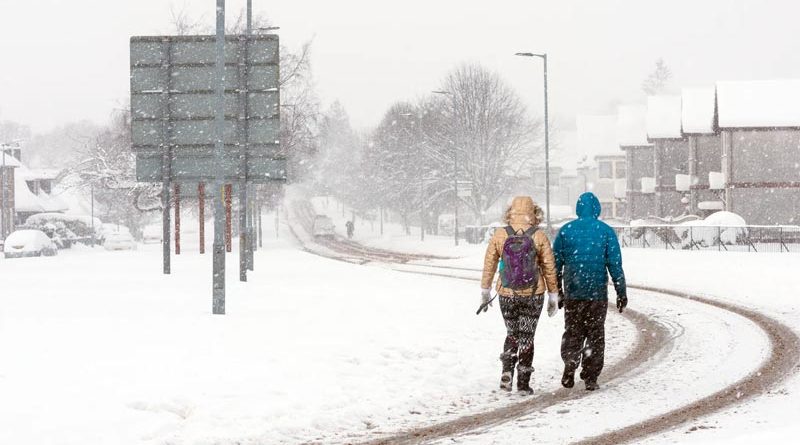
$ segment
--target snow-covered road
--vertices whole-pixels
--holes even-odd
[[[303,252],[287,241],[269,243],[257,256],[256,270],[246,284],[236,281],[235,261],[230,261],[228,316],[210,316],[210,257],[201,257],[189,249],[174,261],[172,276],[161,276],[158,245],[127,253],[72,251],[55,258],[0,261],[3,290],[0,307],[0,443],[154,443],[349,443],[518,403],[520,396],[495,392],[503,327],[497,309],[475,317],[476,295],[474,282],[404,273],[379,265],[361,266],[323,259]],[[722,387],[755,369],[768,351],[763,333],[739,316],[696,303],[649,292],[631,292],[631,305],[671,328],[675,338],[668,349],[626,379],[610,382],[599,392],[457,440],[466,443],[562,442],[592,436],[666,411]],[[535,389],[540,394],[557,390],[561,364],[558,351],[563,320],[542,316],[537,336]],[[637,336],[632,324],[613,312],[608,323],[608,365],[620,362]],[[720,432],[720,422],[699,425],[712,427],[686,436],[683,429],[650,440],[669,442]],[[629,266],[634,279],[641,271]]]

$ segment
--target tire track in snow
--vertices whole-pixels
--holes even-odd
[[[757,369],[735,383],[696,401],[665,413],[634,424],[575,442],[579,444],[607,445],[626,443],[677,427],[686,423],[736,405],[763,394],[792,375],[800,363],[800,338],[791,328],[780,321],[754,310],[738,305],[671,290],[642,285],[628,285],[629,288],[658,293],[702,303],[743,317],[756,324],[768,337],[771,348],[769,356]],[[526,401],[432,425],[410,429],[381,438],[360,442],[364,445],[403,444],[416,444],[465,434],[513,420],[562,402],[582,397],[586,392],[561,389],[554,392],[542,394]],[[639,333],[634,348],[621,361],[604,372],[603,380],[612,381],[639,368],[671,342],[670,327],[628,308],[624,315],[635,325]],[[475,281],[479,278],[447,274],[444,270],[481,272],[477,269],[436,265],[409,264],[409,258],[402,261],[392,261],[391,255],[385,255],[383,261],[412,267],[392,267],[396,271],[448,278]],[[361,246],[356,250],[351,245],[356,243],[340,244],[334,241],[325,246],[332,251],[357,257],[369,251],[369,247]],[[294,234],[306,251],[332,259],[353,262],[333,255],[325,255],[308,248],[298,236]],[[436,273],[412,269],[413,267],[439,269]],[[381,251],[377,258],[364,258],[370,261],[379,260],[388,251]],[[641,335],[644,331],[651,335]]]
[[[800,361],[800,338],[789,326],[757,311],[734,304],[722,302],[681,292],[647,286],[629,286],[633,288],[665,294],[698,302],[722,309],[739,315],[755,323],[768,337],[771,347],[770,355],[761,366],[744,378],[725,388],[701,399],[653,418],[622,428],[576,442],[576,444],[586,444],[601,445],[626,443],[677,427],[688,422],[738,404],[757,396],[764,394],[771,388],[777,385],[793,374]]]

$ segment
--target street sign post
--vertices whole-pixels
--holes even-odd
[[[140,182],[162,182],[164,273],[170,273],[170,190],[173,183],[213,183],[208,193],[214,200],[215,212],[213,313],[224,313],[224,209],[222,205],[222,191],[225,184],[237,184],[239,188],[241,220],[246,221],[248,184],[286,180],[286,160],[279,148],[280,115],[279,76],[279,41],[276,35],[249,35],[224,36],[224,0],[217,0],[217,36],[164,36],[132,37],[130,41],[130,69],[132,147],[136,157],[136,175]],[[248,230],[240,228],[240,277],[242,281],[246,280],[249,239]]]

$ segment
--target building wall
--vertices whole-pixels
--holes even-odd
[[[646,218],[653,215],[653,210],[655,206],[655,194],[643,194],[639,192],[628,192],[627,205],[628,218],[631,220]]]
[[[15,182],[14,177],[14,169],[10,167],[5,167],[1,176],[2,180],[0,183],[0,239],[4,239],[8,234],[14,230],[14,223],[15,207],[14,198],[15,194],[14,187]],[[5,202],[3,199],[5,196]]]
[[[627,213],[627,219],[639,219],[654,214],[655,206],[654,194],[641,194],[641,179],[644,177],[654,177],[654,151],[652,146],[643,146],[641,147],[626,147],[627,201],[626,209]]]
[[[665,218],[676,217],[686,213],[686,204],[681,202],[684,194],[675,190],[676,180],[676,174],[689,174],[689,144],[688,139],[661,139],[655,141],[656,170],[656,215]]]
[[[739,214],[750,224],[800,224],[800,130],[792,129],[761,129],[759,130],[727,130],[730,147],[730,176],[728,183],[729,210]]]
[[[709,172],[722,172],[722,152],[721,137],[717,134],[712,135],[700,135],[692,136],[696,142],[695,184],[693,192],[695,196],[695,203],[706,201],[721,201],[720,192],[709,190]],[[691,209],[691,213],[701,215],[705,213],[696,208]]]

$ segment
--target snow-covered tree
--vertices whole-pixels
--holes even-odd
[[[472,210],[476,220],[482,219],[482,214],[507,192],[513,177],[528,174],[538,163],[536,154],[541,151],[541,121],[534,120],[528,113],[518,93],[498,74],[478,64],[465,64],[452,71],[444,80],[442,89],[448,93],[439,99],[446,114],[440,133],[434,137],[430,151],[439,159],[441,172],[450,172],[455,161],[454,156],[458,156],[457,180],[471,182],[472,196],[461,200]]]
[[[655,63],[655,68],[646,78],[641,85],[642,89],[647,96],[655,95],[663,92],[672,76],[671,71],[662,58],[659,58]]]

